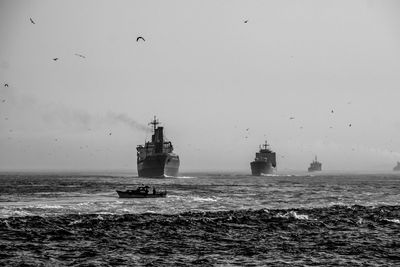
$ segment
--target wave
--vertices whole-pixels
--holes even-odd
[[[398,255],[398,232],[400,212],[400,206],[386,206],[374,207],[353,205],[349,207],[345,206],[338,206],[304,209],[280,209],[234,210],[207,212],[186,212],[174,215],[153,213],[116,215],[110,214],[68,214],[53,216],[38,216],[12,217],[0,219],[1,252],[0,265],[11,266],[27,264],[34,265],[96,265],[100,262],[105,265],[146,265],[169,266],[182,264],[219,265],[280,265],[279,259],[285,254],[285,263],[292,266],[314,265],[309,259],[320,265],[395,265],[400,259]],[[133,264],[131,255],[137,255]]]

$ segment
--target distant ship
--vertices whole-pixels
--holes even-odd
[[[178,155],[173,153],[173,146],[171,142],[164,140],[163,127],[158,127],[159,122],[154,115],[154,120],[148,124],[153,125],[153,133],[152,138],[150,142],[146,142],[144,146],[139,144],[137,147],[137,168],[139,177],[158,177],[177,176],[179,171],[180,160]]]
[[[315,156],[315,160],[311,163],[309,168],[308,169],[309,172],[317,171],[321,171],[322,169],[322,163],[318,162],[317,157],[318,156]]]
[[[256,154],[255,160],[250,163],[252,175],[256,176],[260,176],[262,174],[272,174],[276,166],[276,153],[269,149],[269,145],[266,141],[261,147],[260,145],[260,150]]]
[[[393,169],[393,171],[400,171],[400,162],[397,162],[397,167],[396,165]]]

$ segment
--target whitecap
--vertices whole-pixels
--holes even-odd
[[[384,219],[387,221],[395,223],[400,224],[400,220],[398,219]]]
[[[309,215],[302,214],[298,214],[294,211],[290,211],[285,214],[277,214],[276,217],[285,218],[294,218],[300,220],[310,220],[308,216]]]

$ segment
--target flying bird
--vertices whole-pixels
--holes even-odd
[[[144,41],[146,40],[142,37],[140,36],[138,37],[137,37],[136,41],[138,42],[140,39]]]
[[[111,136],[112,134],[110,131],[109,135]]]
[[[30,22],[33,24],[35,24],[35,23],[32,18],[30,18]]]
[[[291,120],[296,119],[293,117],[288,118]]]
[[[353,126],[351,125],[353,124],[349,124],[349,127]]]
[[[56,61],[60,58],[53,58],[54,61]]]
[[[8,87],[10,86],[6,83],[5,82],[4,87]]]
[[[83,55],[75,53],[75,55],[82,58],[87,58]]]
[[[334,110],[331,110],[331,113],[334,113]]]
[[[245,20],[244,23],[248,23],[248,20]]]

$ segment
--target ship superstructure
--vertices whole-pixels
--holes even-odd
[[[145,145],[137,145],[137,168],[139,177],[158,177],[177,176],[179,171],[180,160],[178,155],[173,152],[173,146],[171,142],[164,139],[163,127],[157,126],[160,124],[154,115],[154,119],[148,124],[153,126],[153,133],[151,141],[145,143]]]
[[[276,153],[272,151],[269,147],[269,146],[266,140],[265,144],[261,145],[260,146],[259,150],[256,154],[255,160],[250,163],[252,175],[257,176],[259,176],[263,174],[269,174],[273,173],[276,167]]]
[[[311,163],[308,169],[309,172],[318,171],[322,171],[322,163],[318,162],[317,157],[318,156],[315,156],[315,160],[312,162]]]

